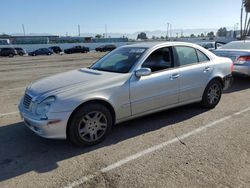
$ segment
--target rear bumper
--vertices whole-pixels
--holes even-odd
[[[233,77],[231,73],[230,75],[228,75],[223,78],[223,82],[224,86],[223,90],[226,90],[232,85],[233,81]]]
[[[234,69],[233,74],[237,74],[236,75],[238,74],[241,75],[250,76],[250,65],[234,65]]]

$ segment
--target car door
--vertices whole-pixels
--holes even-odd
[[[141,66],[143,68],[150,68],[152,72],[151,75],[145,76],[139,78],[134,74],[130,81],[130,97],[131,103],[132,115],[134,115],[150,111],[156,111],[171,105],[178,103],[179,85],[179,75],[178,68],[175,67],[174,60],[171,47],[164,48],[158,49],[151,53]]]
[[[184,102],[196,100],[200,99],[202,97],[207,81],[209,78],[213,69],[213,65],[211,63],[209,59],[204,53],[199,50],[192,47],[184,46],[176,46],[174,49],[175,55],[177,55],[176,59],[178,59],[180,78],[180,87],[179,102]]]

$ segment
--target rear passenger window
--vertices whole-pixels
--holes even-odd
[[[199,61],[200,62],[204,62],[209,61],[209,59],[205,54],[198,50],[196,50],[197,52],[198,57]]]
[[[194,48],[190,47],[178,46],[180,47],[175,47],[177,55],[179,60],[180,66],[188,65],[191,64],[199,62],[196,52],[196,50]]]

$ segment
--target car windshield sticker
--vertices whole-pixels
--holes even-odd
[[[139,53],[140,54],[144,52],[146,50],[144,49],[132,49],[128,52],[131,53]]]

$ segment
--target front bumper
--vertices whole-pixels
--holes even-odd
[[[248,76],[250,76],[250,65],[249,64],[245,65],[244,64],[242,65],[234,65],[234,66],[233,74],[238,74]]]
[[[223,78],[224,86],[223,90],[226,90],[232,85],[233,81],[233,77],[230,73],[230,75],[228,75]]]
[[[66,132],[67,123],[71,113],[69,112],[51,113],[47,114],[48,118],[47,120],[42,120],[37,117],[33,115],[28,111],[26,110],[21,106],[19,106],[19,109],[20,115],[26,126],[29,128],[38,135],[45,138],[56,139],[67,139]]]

